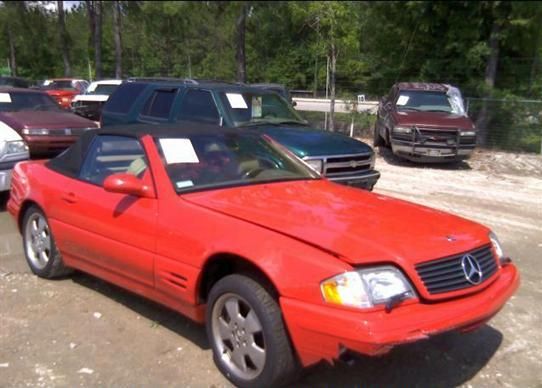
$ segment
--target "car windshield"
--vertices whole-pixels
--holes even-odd
[[[0,111],[5,112],[30,111],[60,111],[60,109],[51,97],[43,93],[36,93],[14,92],[4,93],[0,92]]]
[[[50,90],[77,90],[73,84],[72,81],[68,80],[60,80],[58,81],[46,81],[43,85],[43,89]]]
[[[402,111],[413,111],[436,112],[440,112],[457,113],[450,102],[450,96],[443,92],[421,91],[412,91],[404,90],[399,93],[396,103],[397,110]]]
[[[259,92],[224,92],[220,93],[222,104],[227,111],[233,122],[236,127],[266,124],[295,124],[306,125],[307,123],[286,101],[277,94],[273,93],[260,93]]]
[[[91,90],[90,86],[85,93],[85,94],[90,95],[110,95],[117,89],[119,85],[113,84],[99,84],[92,88]]]
[[[192,135],[188,137],[156,138],[155,141],[163,157],[162,159],[170,179],[175,189],[179,193],[201,190],[250,185],[283,181],[319,179],[319,175],[281,146],[263,135],[234,133],[228,132],[218,132],[211,134]]]

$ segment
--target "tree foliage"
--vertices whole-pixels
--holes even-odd
[[[498,24],[499,53],[493,95],[521,95],[539,99],[542,92],[542,6],[540,2],[504,1],[452,1],[330,2],[320,1],[264,2],[110,1],[102,3],[102,33],[101,56],[95,56],[85,2],[81,2],[74,8],[65,10],[66,34],[60,32],[55,2],[13,1],[0,3],[0,57],[5,65],[14,58],[17,74],[33,79],[60,76],[64,73],[62,38],[69,42],[68,55],[72,75],[88,78],[96,74],[96,59],[101,60],[101,73],[104,78],[115,76],[116,63],[113,7],[118,4],[121,18],[122,52],[122,71],[124,76],[169,76],[234,80],[237,72],[236,53],[237,24],[240,12],[245,7],[246,76],[249,82],[280,82],[291,88],[322,91],[325,87],[327,59],[332,42],[336,44],[336,78],[338,95],[361,93],[375,96],[382,95],[394,82],[405,80],[436,81],[457,84],[467,95],[482,96],[487,94],[485,78],[486,68],[490,54],[490,36],[493,25]]]

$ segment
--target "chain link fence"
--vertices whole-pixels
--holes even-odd
[[[478,142],[482,146],[505,150],[538,153],[542,153],[542,100],[522,100],[475,98],[466,98],[466,106],[467,112],[479,130]]]

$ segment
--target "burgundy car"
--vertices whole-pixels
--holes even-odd
[[[476,141],[476,132],[474,124],[466,114],[464,108],[460,90],[450,85],[430,83],[399,83],[394,85],[388,95],[382,98],[379,107],[374,133],[374,146],[390,146],[394,154],[413,161],[436,162],[444,162],[461,160],[469,157],[475,147]]]
[[[55,101],[45,92],[27,89],[8,88],[0,90],[0,120],[20,134],[27,144],[32,155],[50,155],[59,153],[70,145],[86,130],[97,127],[96,123],[61,109]]]

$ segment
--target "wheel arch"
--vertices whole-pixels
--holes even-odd
[[[263,269],[251,260],[237,254],[226,252],[221,252],[214,254],[207,259],[203,267],[198,280],[196,291],[197,303],[202,304],[206,303],[210,291],[214,284],[225,276],[233,274],[240,274],[245,275],[257,281],[268,290],[275,300],[280,296],[279,290],[270,277]]]
[[[42,207],[35,201],[30,199],[27,199],[21,204],[17,219],[17,225],[20,233],[21,232],[22,233],[23,222],[25,214],[29,208],[33,206],[36,207],[45,214]]]

